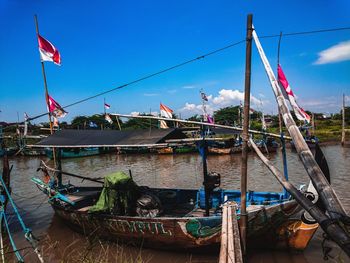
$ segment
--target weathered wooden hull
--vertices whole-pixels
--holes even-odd
[[[91,214],[86,211],[72,210],[66,209],[56,205],[53,205],[56,214],[75,230],[83,234],[110,240],[160,249],[170,249],[174,250],[183,249],[206,249],[210,248],[214,249],[218,247],[220,243],[221,233],[221,216],[199,217],[160,217],[152,218],[121,216],[116,216],[104,214]],[[248,207],[248,245],[255,247],[267,247],[298,249],[304,249],[319,225],[312,226],[309,230],[304,230],[300,229],[301,222],[297,216],[300,211],[299,207],[295,201],[287,201],[286,203],[269,206],[254,206]]]
[[[222,148],[212,147],[208,147],[208,153],[211,154],[231,154],[231,148]]]

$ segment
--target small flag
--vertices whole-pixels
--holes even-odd
[[[109,122],[111,124],[113,124],[113,122],[110,116],[108,115],[110,114],[106,114],[105,116],[105,120]]]
[[[38,34],[39,51],[40,53],[41,61],[48,61],[53,62],[58,65],[61,65],[61,59],[59,51],[47,40]]]
[[[110,109],[110,105],[106,103],[104,103],[105,110],[106,109]]]
[[[164,117],[168,118],[172,118],[172,116],[173,110],[172,110],[168,107],[164,105],[161,102],[160,104],[160,108],[161,116]]]
[[[214,124],[214,120],[212,116],[208,115],[207,114],[207,119],[208,123],[213,124]]]
[[[204,92],[201,92],[201,96],[202,100],[208,101],[208,98]]]
[[[288,99],[298,120],[307,121],[305,122],[310,123],[311,118],[310,117],[304,110],[304,109],[300,107],[297,103],[293,92],[288,82],[280,65],[278,65],[278,80],[284,89],[288,96]]]
[[[25,111],[24,114],[24,120],[27,121],[28,121],[29,117],[27,113]]]
[[[49,106],[49,111],[53,116],[57,118],[61,118],[65,117],[67,113],[52,97],[48,95],[48,99],[49,103],[48,108]]]

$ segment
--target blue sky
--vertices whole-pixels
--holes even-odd
[[[0,24],[2,31],[0,38],[0,85],[1,89],[0,104],[0,121],[17,121],[17,111],[22,121],[24,111],[31,117],[46,112],[43,81],[35,31],[34,14],[38,15],[40,34],[57,46],[62,58],[62,67],[49,62],[45,64],[50,95],[63,106],[129,82],[146,75],[244,39],[247,13],[252,13],[255,27],[259,36],[275,34],[343,27],[350,27],[350,2],[346,0],[320,1],[153,1],[70,1],[62,0],[42,1],[0,0]],[[87,115],[103,112],[103,98],[111,105],[110,112],[124,113],[158,111],[160,101],[185,118],[200,112],[200,100],[199,91],[202,87],[209,97],[209,110],[215,110],[221,107],[238,104],[243,94],[245,59],[245,44],[241,44],[224,51],[158,76],[67,109],[67,121],[77,115]],[[299,36],[282,37],[280,61],[291,86],[298,99],[299,104],[309,110],[326,113],[339,111],[342,93],[350,94],[350,30]],[[253,44],[252,73],[252,89],[253,103],[262,100],[264,112],[269,113],[277,111],[275,99],[256,49]],[[271,64],[274,68],[276,64],[278,38],[267,38],[260,40]],[[37,121],[47,121],[45,116]]]

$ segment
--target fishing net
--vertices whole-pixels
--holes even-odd
[[[104,186],[99,198],[96,204],[89,209],[89,213],[108,213],[116,215],[133,215],[135,212],[135,205],[136,201],[139,196],[139,188],[129,175],[123,172],[116,172],[106,176],[104,179]]]

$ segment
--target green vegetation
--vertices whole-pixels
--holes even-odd
[[[159,122],[156,120],[138,119],[134,118],[128,119],[118,119],[118,123],[115,116],[111,116],[113,123],[111,124],[105,120],[104,114],[96,114],[89,116],[78,116],[74,117],[70,124],[66,122],[60,122],[60,128],[65,129],[108,129],[119,130],[119,124],[122,130],[159,128]],[[314,113],[315,125],[314,129],[310,127],[309,132],[319,138],[320,142],[340,142],[341,138],[342,115],[341,112],[326,118],[320,113]],[[214,112],[214,119],[217,124],[241,126],[242,118],[242,110],[239,105],[222,108]],[[19,128],[23,131],[23,127],[17,127],[17,125],[11,125],[3,128],[4,135],[12,137],[12,139],[6,139],[6,146],[15,146],[18,141],[18,134],[16,130]],[[279,134],[279,130],[278,115],[266,115],[265,118],[268,132]],[[31,135],[49,134],[49,125],[47,122],[35,125],[31,124],[28,125],[28,130]],[[250,128],[256,130],[262,130],[262,126],[261,119],[262,113],[258,111],[254,111],[250,116]],[[346,127],[350,126],[350,107],[346,107],[345,112]],[[201,121],[202,116],[197,114],[187,119],[193,121]],[[350,131],[348,127],[346,130],[346,138],[350,141]],[[175,127],[174,123],[168,122],[168,127]],[[304,125],[301,121],[296,121],[298,126]],[[142,116],[153,116],[143,112]],[[29,138],[26,143],[33,143]],[[283,131],[288,134],[284,126]]]

